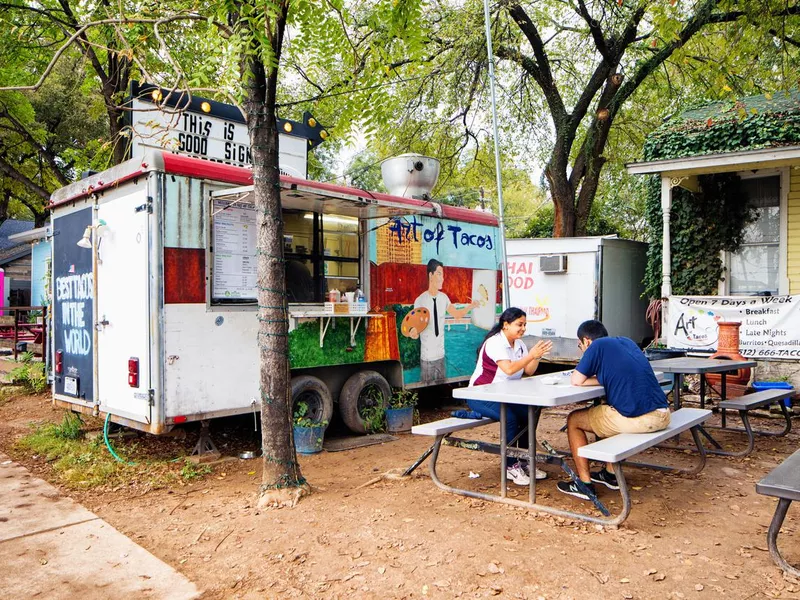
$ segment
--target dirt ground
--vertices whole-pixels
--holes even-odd
[[[408,466],[430,443],[429,439],[408,435],[386,444],[300,458],[302,470],[316,490],[295,508],[256,512],[254,505],[260,474],[259,460],[233,460],[216,465],[212,474],[194,483],[166,489],[62,490],[195,582],[206,600],[228,598],[423,598],[486,597],[548,599],[627,598],[800,598],[800,582],[785,578],[769,557],[765,536],[776,501],[755,494],[755,482],[798,447],[797,433],[782,439],[758,438],[755,452],[747,459],[710,457],[704,471],[696,476],[681,476],[633,468],[626,469],[634,500],[631,515],[619,529],[611,530],[492,503],[467,499],[437,490],[424,467],[405,480],[384,480],[364,486],[383,472]],[[50,465],[12,450],[13,440],[29,431],[29,422],[61,421],[63,412],[52,408],[46,396],[19,396],[0,402],[0,447],[35,473],[57,485]],[[443,480],[478,489],[498,489],[498,458],[445,447],[440,463]],[[254,446],[253,423],[239,422],[218,431],[216,439],[227,455]],[[555,492],[555,482],[564,475],[548,465],[549,479],[538,487],[541,501],[559,506],[585,509],[584,503]],[[566,447],[565,434],[558,432],[567,411],[544,413],[539,435],[559,447]],[[780,540],[790,561],[800,562],[796,533],[797,521],[790,511]],[[684,463],[692,456],[658,449],[655,459]],[[185,440],[169,442],[191,448],[196,438],[191,431]],[[422,420],[442,417],[442,413],[422,410]],[[523,499],[528,490],[511,485],[511,493]],[[616,492],[600,491],[603,501],[614,502]],[[480,478],[468,479],[469,471],[480,473]]]

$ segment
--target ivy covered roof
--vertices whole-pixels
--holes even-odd
[[[800,89],[748,97],[733,101],[715,102],[685,111],[667,121],[647,137],[644,146],[644,160],[649,161],[690,157],[694,156],[753,150],[772,147],[800,145]]]

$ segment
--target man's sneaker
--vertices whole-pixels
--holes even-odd
[[[591,481],[597,483],[605,485],[608,488],[612,490],[619,490],[619,486],[616,478],[614,474],[610,472],[604,468],[598,472],[591,472]]]
[[[526,486],[530,484],[530,478],[525,472],[521,464],[518,462],[513,465],[514,466],[507,467],[507,478],[511,480],[517,485]]]
[[[538,480],[543,480],[547,478],[547,473],[537,467],[535,470],[535,478],[538,482]],[[530,464],[526,462],[523,464],[523,468],[526,474],[530,478]]]
[[[579,488],[574,481],[562,481],[557,483],[557,488],[560,492],[585,500],[590,500],[589,496]],[[595,489],[592,483],[585,483],[583,484],[595,494]]]

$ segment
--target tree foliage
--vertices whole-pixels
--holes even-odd
[[[623,178],[621,164],[637,155],[644,137],[677,102],[706,97],[718,98],[743,89],[778,88],[796,78],[798,7],[782,2],[699,0],[691,3],[633,2],[611,0],[548,2],[505,0],[493,5],[492,28],[498,66],[502,153],[506,160],[533,172],[536,164],[545,164],[544,174],[554,205],[556,235],[584,234],[596,196],[616,193],[614,184]],[[370,117],[381,143],[399,151],[415,151],[443,158],[443,173],[473,160],[481,147],[489,144],[486,48],[483,38],[483,1],[477,0],[430,2],[424,31],[427,50],[423,60],[387,66],[385,90],[369,92],[378,98]],[[616,162],[612,176],[604,180],[601,176],[608,162]]]

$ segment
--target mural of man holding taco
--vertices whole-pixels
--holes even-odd
[[[428,260],[426,271],[428,284],[427,289],[417,297],[414,303],[414,310],[406,317],[409,321],[402,331],[407,337],[420,340],[420,352],[421,382],[445,381],[447,377],[446,371],[444,329],[446,313],[457,319],[466,317],[471,310],[480,306],[480,301],[475,299],[468,305],[458,309],[442,291],[444,280],[444,264],[436,259]]]

